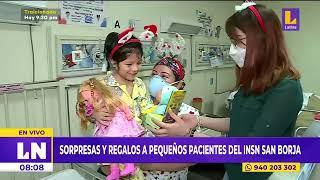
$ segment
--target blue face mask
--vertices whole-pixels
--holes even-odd
[[[155,75],[151,77],[149,84],[149,90],[150,94],[152,97],[156,97],[156,93],[161,90],[164,86],[168,86],[169,85],[162,77],[158,75]]]

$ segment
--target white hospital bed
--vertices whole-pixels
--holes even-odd
[[[320,178],[320,164],[318,163],[304,163],[306,164],[301,164],[301,171],[298,173],[273,173],[273,175],[268,179],[271,180],[319,180]],[[305,130],[302,135],[304,137],[320,137],[320,121],[315,121],[308,127],[307,127],[304,129],[301,128],[300,130]]]

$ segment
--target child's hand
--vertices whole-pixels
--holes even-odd
[[[160,103],[161,101],[162,90],[161,90],[157,92],[156,95],[154,103],[156,105]]]
[[[113,117],[114,117],[114,113],[110,113],[107,109],[106,107],[102,107],[99,111],[100,112],[96,112],[96,110],[92,115],[91,117],[97,120],[98,121],[112,121]]]
[[[173,113],[174,112],[169,111],[170,116],[176,121],[173,123],[166,123],[158,121],[156,121],[153,119],[152,119],[155,124],[160,127],[160,129],[156,129],[148,128],[151,132],[157,136],[161,137],[164,136],[168,136],[172,137],[177,136],[185,136],[189,135],[190,129],[195,127],[197,123],[197,121],[196,116],[192,115],[181,115],[180,117]]]

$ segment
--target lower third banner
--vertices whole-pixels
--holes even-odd
[[[315,150],[320,148],[320,138],[228,138],[112,138],[90,137],[83,138],[79,137],[74,138],[56,137],[54,140],[53,150],[55,163],[127,163],[131,162],[136,163],[149,163],[153,162],[164,163],[170,163],[175,162],[180,163],[184,162],[205,163],[213,162],[218,163],[264,162],[316,162],[320,163],[320,156],[314,156]]]

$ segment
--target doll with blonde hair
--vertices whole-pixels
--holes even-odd
[[[81,121],[81,125],[82,129],[86,129],[90,123],[90,118],[93,113],[99,111],[102,107],[106,107],[110,112],[114,113],[114,118],[110,121],[95,121],[95,129],[93,135],[99,137],[138,137],[144,134],[144,129],[139,125],[136,122],[133,118],[133,116],[128,106],[120,100],[120,98],[108,87],[104,85],[94,78],[92,78],[84,82],[83,82],[78,93],[77,104],[76,108],[77,110],[77,114]],[[115,163],[110,164],[110,169],[111,173],[107,176],[107,180],[118,180],[122,176],[134,175],[136,169],[133,163],[124,163],[124,169],[120,172],[119,164]]]

